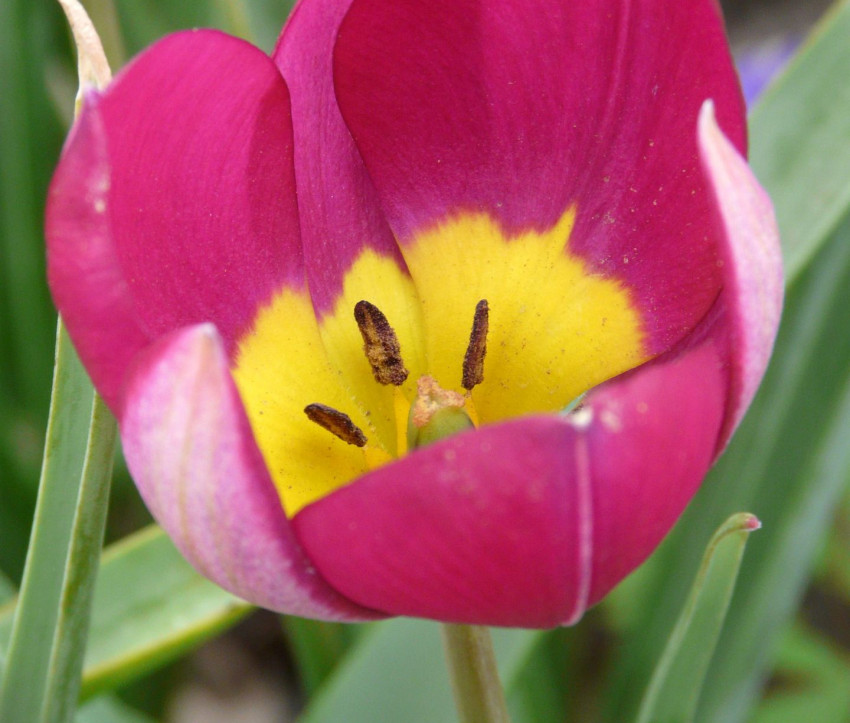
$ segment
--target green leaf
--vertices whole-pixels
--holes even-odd
[[[373,723],[377,721],[404,721],[408,723],[435,723],[457,719],[442,646],[439,625],[433,622],[400,618],[373,625],[309,704],[298,723]],[[539,635],[536,631],[493,629],[492,635],[502,681],[514,679]]]
[[[57,722],[70,720],[76,703],[92,593],[105,522],[116,427],[108,410],[94,399],[92,388],[60,321],[57,334],[56,368],[42,475],[33,530],[0,691],[0,719],[7,723]]]
[[[202,577],[189,565],[160,528],[152,526],[106,549],[95,593],[90,640],[85,661],[82,693],[84,698],[131,681],[171,661],[232,625],[252,609],[249,605]]]
[[[195,572],[163,532],[155,525],[112,545],[105,551],[95,588],[89,641],[84,662],[82,696],[87,698],[135,679],[173,660],[241,619],[252,608]],[[0,608],[0,663],[9,637],[13,607]]]
[[[311,620],[290,616],[282,616],[282,624],[297,664],[303,690],[309,699],[312,695],[333,671],[349,650],[369,627],[368,625],[352,625]]]
[[[60,11],[50,3],[25,0],[0,1],[0,187],[0,541],[0,567],[17,581],[21,578],[36,497],[52,371],[56,318],[44,278],[44,246],[42,233],[44,200],[53,162],[61,147],[63,132],[49,102],[45,86],[46,52],[62,45],[55,18]]]
[[[773,198],[783,244],[787,279],[795,279],[822,244],[835,230],[850,208],[850,115],[850,85],[847,81],[850,59],[847,39],[850,35],[850,2],[839,2],[822,21],[783,75],[767,90],[753,110],[750,120],[750,160],[754,171]]]
[[[580,719],[577,711],[584,702],[579,700],[583,694],[592,694],[592,689],[583,686],[584,679],[593,676],[593,666],[586,664],[590,662],[574,654],[576,650],[590,650],[594,656],[592,641],[583,639],[590,628],[583,623],[577,627],[563,628],[537,633],[532,644],[528,646],[523,660],[508,677],[503,679],[511,721],[515,723],[550,723],[554,721],[570,721]]]
[[[271,52],[293,4],[292,0],[258,0],[250,2],[243,0],[215,0],[215,2],[174,2],[118,3],[117,8],[123,37],[131,54],[136,53],[168,33],[181,28],[204,27],[214,27],[244,38],[266,51]]]
[[[15,596],[16,592],[14,584],[12,582],[4,573],[0,572],[0,605],[2,605],[10,600]]]
[[[847,488],[835,517],[832,532],[827,543],[818,573],[818,577],[827,582],[830,589],[844,600],[845,604],[850,605],[850,487]]]
[[[247,4],[247,11],[251,33],[250,40],[267,52],[272,52],[282,28],[292,9],[295,0],[254,0]],[[226,0],[230,2],[241,0]]]
[[[717,654],[709,672],[710,693],[701,702],[700,720],[740,720],[755,696],[770,659],[770,653],[798,603],[850,474],[850,336],[835,331],[850,328],[850,217],[789,295],[778,355],[741,437],[717,471],[724,483],[709,494],[716,505],[720,495],[736,488],[753,499],[751,506],[770,531],[754,540]]]
[[[723,624],[749,533],[761,525],[755,517],[746,513],[739,513],[729,518],[717,531],[710,541],[688,599],[677,621],[663,654],[654,671],[637,717],[638,723],[685,723],[692,720],[704,678]]]
[[[0,381],[11,400],[30,409],[46,409],[49,395],[55,316],[45,283],[42,225],[45,192],[51,168],[44,157],[55,158],[61,144],[62,132],[49,104],[44,82],[45,66],[44,49],[54,45],[50,17],[56,13],[45,3],[33,3],[28,0],[4,0],[0,5],[0,124],[0,291]]]
[[[101,696],[89,702],[81,707],[74,719],[75,723],[155,723],[150,717],[126,705],[114,696]]]
[[[775,670],[769,685],[767,694],[751,719],[751,723],[798,723],[805,720],[828,723],[846,720],[850,704],[850,663],[834,649],[834,645],[801,625],[796,625],[785,634],[780,648]]]
[[[66,721],[75,709],[80,687],[80,678],[89,627],[91,604],[100,558],[108,508],[110,485],[117,434],[117,426],[114,418],[101,398],[95,394],[88,442],[70,547],[66,567],[66,578],[60,605],[61,612],[55,638],[55,649],[51,665],[51,688],[45,711],[45,721]]]

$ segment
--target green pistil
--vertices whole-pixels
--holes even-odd
[[[474,424],[464,409],[465,398],[456,392],[445,390],[431,377],[426,375],[419,379],[417,385],[417,396],[411,407],[408,419],[408,448],[412,450],[440,440],[457,433],[473,428]]]

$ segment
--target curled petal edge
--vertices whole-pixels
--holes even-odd
[[[771,201],[754,176],[747,163],[725,136],[717,124],[713,102],[709,99],[702,106],[698,122],[698,142],[701,162],[715,202],[715,210],[723,241],[720,245],[720,260],[723,265],[723,288],[720,301],[729,352],[729,381],[725,419],[718,441],[718,453],[725,447],[752,400],[764,374],[773,348],[781,316],[783,293],[783,272],[778,230]]]
[[[241,402],[229,372],[223,342],[212,324],[203,324],[171,332],[143,353],[130,372],[120,420],[121,434],[128,466],[150,511],[197,570],[231,592],[259,606],[290,614],[336,621],[361,621],[383,617],[346,599],[320,577],[296,541],[253,436]]]

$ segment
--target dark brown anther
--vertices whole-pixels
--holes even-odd
[[[383,313],[376,306],[362,299],[355,306],[354,315],[364,342],[364,350],[376,380],[381,384],[399,386],[407,379],[409,373],[402,360],[397,336]]]
[[[468,392],[484,380],[484,361],[486,354],[486,345],[489,323],[489,309],[487,299],[481,299],[475,309],[473,324],[468,346],[464,357],[463,364],[462,385]]]
[[[322,404],[314,403],[305,407],[304,411],[309,419],[333,434],[340,439],[358,447],[366,446],[367,438],[360,428],[354,424],[349,416],[331,407]]]

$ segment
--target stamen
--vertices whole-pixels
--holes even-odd
[[[401,386],[407,378],[409,373],[402,360],[397,336],[385,316],[376,306],[362,299],[355,305],[354,316],[364,341],[364,350],[373,372],[374,377],[380,384]]]
[[[486,354],[486,345],[489,323],[489,307],[486,299],[481,299],[476,306],[473,323],[468,346],[463,361],[462,387],[469,392],[477,385],[483,382],[484,376],[484,361]]]
[[[367,442],[367,438],[361,429],[355,425],[349,416],[331,407],[317,403],[311,403],[303,410],[309,419],[333,434],[341,440],[358,447],[364,447]]]

